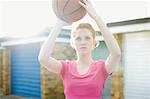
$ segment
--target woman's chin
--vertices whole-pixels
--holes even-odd
[[[86,54],[90,52],[86,50],[85,50],[80,50],[79,53],[82,54]]]
[[[90,50],[88,49],[80,49],[76,50],[78,53],[82,54],[86,54],[90,53]]]

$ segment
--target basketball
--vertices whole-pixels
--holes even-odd
[[[86,15],[86,11],[84,7],[82,7],[79,3],[80,0],[53,0],[52,3],[52,7],[54,12],[57,17],[66,22],[71,23],[77,21],[81,19]],[[81,1],[82,3],[82,0]]]

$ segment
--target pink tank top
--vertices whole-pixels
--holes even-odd
[[[60,75],[63,81],[64,88],[64,92],[66,99],[102,99],[102,95],[106,79],[110,75],[112,74],[108,74],[105,68],[105,61],[103,60],[98,60],[93,62],[87,72],[83,74],[82,75],[78,73],[76,65],[76,62],[72,60],[60,60],[60,61],[62,65],[61,72],[60,70]]]

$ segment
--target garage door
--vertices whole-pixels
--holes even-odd
[[[39,52],[40,45],[38,44],[30,44],[32,45],[27,45],[15,46],[11,47],[11,86],[12,94],[20,96],[32,97],[34,99],[40,99],[41,95],[40,80],[40,65],[39,65],[37,57]]]
[[[150,30],[149,32],[145,32],[129,34],[125,34],[123,37],[123,56],[124,66],[125,72],[124,77],[125,91],[124,89],[125,95],[125,99],[150,99]]]

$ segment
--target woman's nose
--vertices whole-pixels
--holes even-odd
[[[86,42],[83,38],[81,41],[81,44],[85,44]]]

